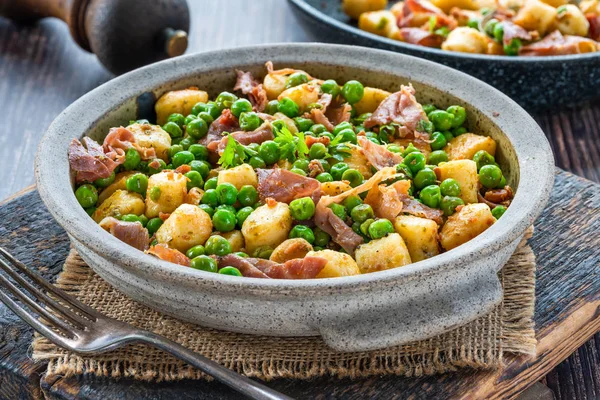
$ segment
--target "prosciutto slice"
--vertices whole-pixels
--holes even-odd
[[[513,39],[517,39],[516,38],[529,41],[533,39],[530,33],[520,26],[510,21],[507,20],[502,23],[504,29],[504,33],[503,40],[504,45],[509,45]]]
[[[262,112],[265,108],[268,102],[267,94],[262,84],[254,78],[251,72],[245,72],[236,70],[237,76],[237,80],[233,90],[241,90],[242,93],[247,95],[255,111]]]
[[[335,107],[328,107],[326,111],[325,110],[325,115],[332,125],[337,125],[343,122],[346,122],[350,120],[351,116],[352,107],[348,103],[344,103]]]
[[[401,155],[390,151],[384,146],[372,142],[364,136],[358,136],[358,142],[362,149],[364,155],[372,166],[379,170],[386,167],[393,167],[396,165],[401,163],[403,159]]]
[[[600,15],[587,14],[586,17],[589,23],[589,36],[592,40],[599,41],[600,41]]]
[[[424,29],[418,28],[407,27],[403,28],[400,28],[400,34],[401,40],[408,43],[413,44],[429,47],[437,48],[441,47],[444,37]]]
[[[403,195],[407,195],[410,187],[410,182],[406,180],[401,180],[389,186],[379,185],[374,185],[369,191],[365,199],[365,203],[371,205],[374,211],[375,215],[381,218],[385,218],[392,221],[402,212],[404,205],[400,196]]]
[[[118,157],[124,157],[125,152],[130,148],[135,148],[138,152],[142,160],[156,159],[156,152],[154,148],[149,148],[141,147],[136,141],[134,134],[129,129],[122,127],[111,128],[103,143],[103,149],[106,154],[114,154]]]
[[[147,249],[147,253],[155,256],[163,260],[171,262],[177,264],[189,267],[190,263],[190,259],[178,250],[169,248],[163,244],[158,244]]]
[[[316,277],[327,264],[327,260],[321,257],[314,257],[310,256],[296,259],[289,260],[284,263],[279,263],[268,260],[256,258],[245,258],[232,254],[218,258],[218,265],[220,269],[226,266],[232,266],[236,268],[246,277],[250,277],[267,279],[271,278],[276,279],[311,279]]]
[[[320,124],[324,125],[326,129],[330,132],[334,131],[334,126],[325,115],[323,111],[320,109],[315,109],[317,108],[310,110],[309,118],[311,118],[315,124]]]
[[[108,178],[117,167],[125,161],[124,156],[119,156],[115,153],[105,154],[102,147],[95,141],[88,137],[84,137],[83,144],[78,140],[74,138],[69,145],[68,154],[69,162],[71,170],[75,172],[75,178],[77,183],[86,182],[92,182],[101,178]]]
[[[446,15],[442,10],[435,6],[431,2],[424,0],[405,0],[401,16],[398,20],[398,25],[400,28],[407,27],[421,27],[424,23],[428,23],[429,17],[434,16],[436,17],[436,23],[435,28],[445,26],[452,30],[457,26],[456,20]]]
[[[425,218],[433,220],[440,225],[444,222],[442,218],[443,214],[441,210],[434,209],[427,206],[419,202],[413,198],[406,194],[407,195],[401,195],[399,196],[403,204],[402,212],[404,212],[418,217]]]
[[[125,243],[139,250],[144,251],[148,249],[149,239],[148,231],[138,222],[129,222],[117,220],[116,218],[110,217],[106,217],[98,224],[104,229],[110,232],[114,236]]]
[[[216,120],[212,122],[208,130],[207,135],[200,140],[199,143],[205,145],[211,153],[216,154],[219,145],[223,137],[225,132],[234,132],[239,130],[239,123],[229,109],[225,109],[222,113]]]
[[[247,145],[251,143],[255,143],[260,144],[268,140],[273,140],[274,136],[270,122],[266,122],[259,126],[256,130],[248,132],[244,131],[239,131],[235,132],[230,135],[239,143],[243,145]],[[224,136],[221,140],[218,146],[218,153],[221,154],[224,150],[227,144],[228,136]]]
[[[316,202],[320,196],[320,183],[315,179],[302,176],[284,169],[276,168],[274,169],[257,169],[258,181],[258,191],[261,198],[264,202],[267,198],[271,198],[278,202],[289,203],[293,200],[304,197],[310,197]]]
[[[543,39],[530,45],[521,47],[519,51],[519,55],[526,56],[545,56],[562,55],[577,54],[589,52],[598,51],[598,44],[594,41],[590,39],[577,36],[572,36],[568,35],[564,36],[557,30],[547,36]]]
[[[402,85],[400,91],[392,94],[382,101],[378,107],[364,123],[365,128],[370,128],[377,125],[385,125],[393,122],[401,125],[406,128],[409,132],[415,132],[420,121],[428,121],[427,116],[423,110],[422,106],[417,102],[414,96],[415,90],[412,85],[406,86]]]

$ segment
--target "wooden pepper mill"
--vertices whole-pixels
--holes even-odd
[[[0,0],[0,15],[20,22],[29,22],[46,17],[56,17],[66,22],[75,41],[80,47],[95,54],[103,65],[113,73],[120,74],[141,66],[170,57],[174,57],[183,54],[187,47],[187,32],[189,32],[189,10],[186,0]]]

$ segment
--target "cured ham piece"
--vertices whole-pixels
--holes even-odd
[[[224,136],[221,140],[218,146],[218,153],[221,154],[224,150],[227,144],[228,137],[231,136],[239,143],[243,145],[248,145],[252,143],[260,144],[268,140],[273,140],[274,136],[270,122],[266,122],[259,126],[256,130],[248,132],[244,131],[239,131],[235,132],[228,136]]]
[[[328,146],[330,142],[331,141],[329,137],[325,136],[320,137],[316,137],[307,135],[305,138],[305,142],[307,146],[310,149],[314,143],[321,143],[325,145],[326,146]]]
[[[337,125],[343,122],[346,122],[350,120],[351,116],[352,107],[348,103],[344,103],[335,107],[328,107],[326,111],[325,110],[325,115],[332,125]]]
[[[382,101],[378,107],[364,123],[365,128],[370,128],[377,125],[385,125],[393,122],[399,124],[404,127],[410,132],[416,132],[420,121],[428,121],[427,116],[414,96],[415,90],[412,85],[406,86],[402,85],[400,91],[392,94]]]
[[[410,187],[410,182],[406,180],[401,180],[389,186],[379,185],[375,185],[370,189],[364,202],[372,207],[376,216],[393,221],[403,210],[404,204],[401,197],[403,195],[407,195]]]
[[[132,222],[120,221],[113,217],[106,217],[98,224],[104,229],[110,232],[114,236],[125,243],[139,250],[144,251],[148,248],[149,240],[150,242],[148,231],[138,222]]]
[[[289,260],[284,263],[279,263],[268,260],[256,258],[245,258],[232,254],[218,258],[218,265],[220,269],[226,266],[232,266],[236,268],[246,277],[281,279],[311,279],[316,277],[327,264],[327,260],[321,257],[306,257]]]
[[[273,169],[257,169],[258,181],[258,191],[261,198],[264,202],[268,197],[278,202],[289,203],[293,200],[304,197],[310,197],[316,202],[320,196],[320,183],[315,179],[302,176],[284,169],[277,168]]]
[[[75,179],[77,183],[86,182],[92,182],[98,179],[104,178],[108,178],[117,167],[125,161],[125,157],[112,152],[109,154],[105,154],[102,147],[95,141],[88,137],[84,137],[83,144],[78,140],[74,138],[69,145],[68,156],[71,170],[75,172]]]
[[[599,41],[600,41],[600,15],[587,14],[586,17],[589,23],[589,36],[592,40]]]
[[[325,115],[322,110],[318,109],[315,108],[310,111],[309,118],[311,118],[315,124],[320,124],[324,125],[326,129],[330,132],[334,131],[334,126]]]
[[[216,120],[212,122],[208,130],[207,135],[200,140],[199,143],[205,145],[210,152],[217,155],[217,150],[225,132],[234,132],[239,130],[239,124],[237,118],[231,113],[230,109],[225,109],[222,113]]]
[[[155,256],[160,259],[184,266],[190,266],[190,259],[178,250],[169,248],[163,244],[158,244],[147,249],[147,253]]]
[[[245,72],[236,70],[237,76],[237,80],[233,90],[241,90],[242,93],[248,95],[248,97],[253,106],[253,109],[258,112],[262,112],[268,103],[267,93],[262,84],[254,78],[251,72]]]
[[[111,154],[112,151],[119,157],[123,157],[126,151],[130,148],[135,148],[138,152],[142,160],[156,159],[156,153],[154,148],[149,148],[141,147],[136,141],[134,134],[126,128],[122,127],[118,127],[116,128],[111,128],[103,143],[103,149],[106,154]]]
[[[558,30],[546,36],[544,39],[526,46],[521,47],[519,51],[519,55],[524,56],[545,56],[562,55],[577,54],[598,51],[598,44],[594,41],[590,39],[577,36],[572,36],[568,35],[564,36]]]
[[[396,165],[401,163],[403,159],[401,155],[390,151],[384,146],[372,142],[364,136],[358,136],[358,142],[362,149],[364,155],[372,166],[379,170],[386,167],[393,167]]]
[[[436,16],[435,25],[436,29],[443,26],[447,27],[450,31],[458,25],[455,19],[445,14],[442,10],[435,6],[431,2],[424,0],[405,0],[401,16],[398,20],[398,27],[420,27],[426,22],[428,26],[429,17]]]
[[[430,219],[434,221],[440,225],[443,223],[443,212],[440,210],[431,208],[421,203],[408,195],[399,195],[400,198],[403,204],[402,212],[410,214],[418,217]]]
[[[503,21],[502,25],[504,29],[503,41],[504,45],[509,45],[513,39],[517,39],[516,38],[529,41],[533,39],[532,35],[522,27],[510,21]]]
[[[419,28],[404,27],[406,28],[400,28],[400,36],[401,40],[408,43],[413,44],[429,47],[437,48],[441,47],[445,37],[423,29]]]

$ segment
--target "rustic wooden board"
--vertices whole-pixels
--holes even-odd
[[[536,358],[510,357],[505,368],[495,371],[476,371],[464,369],[457,372],[433,377],[409,378],[389,376],[357,380],[321,378],[307,382],[286,380],[271,382],[270,386],[297,398],[341,398],[345,399],[366,398],[437,398],[513,398],[545,375],[586,341],[600,330],[600,209],[600,185],[559,170],[549,206],[536,223],[536,232],[530,243],[538,256],[537,295],[535,322],[539,344]],[[44,365],[34,365],[27,355],[32,332],[4,307],[0,308],[0,398],[38,398],[42,393],[49,399],[167,398],[234,399],[240,397],[218,383],[188,380],[174,383],[148,384],[126,379],[118,381],[84,377],[40,379]],[[51,279],[58,273],[67,253],[69,244],[65,233],[49,216],[35,191],[30,191],[0,206],[0,220],[4,221],[0,230],[0,244]],[[600,390],[592,384],[586,387],[580,398],[600,399]],[[591,365],[597,365],[600,360],[588,360]]]

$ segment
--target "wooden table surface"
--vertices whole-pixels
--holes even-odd
[[[51,121],[66,107],[76,99],[112,77],[97,61],[94,56],[78,48],[70,38],[67,28],[62,22],[48,19],[31,26],[20,26],[0,17],[0,158],[3,162],[0,171],[0,200],[5,198],[33,183],[33,163],[38,141]],[[191,8],[192,24],[188,53],[254,44],[299,41],[319,41],[301,29],[285,0],[262,0],[258,1],[236,0],[188,0]],[[600,182],[600,100],[591,104],[579,105],[567,110],[551,110],[533,115],[548,136],[554,152],[557,166],[596,182]],[[552,390],[556,399],[600,399],[600,332],[546,376],[542,383]]]

